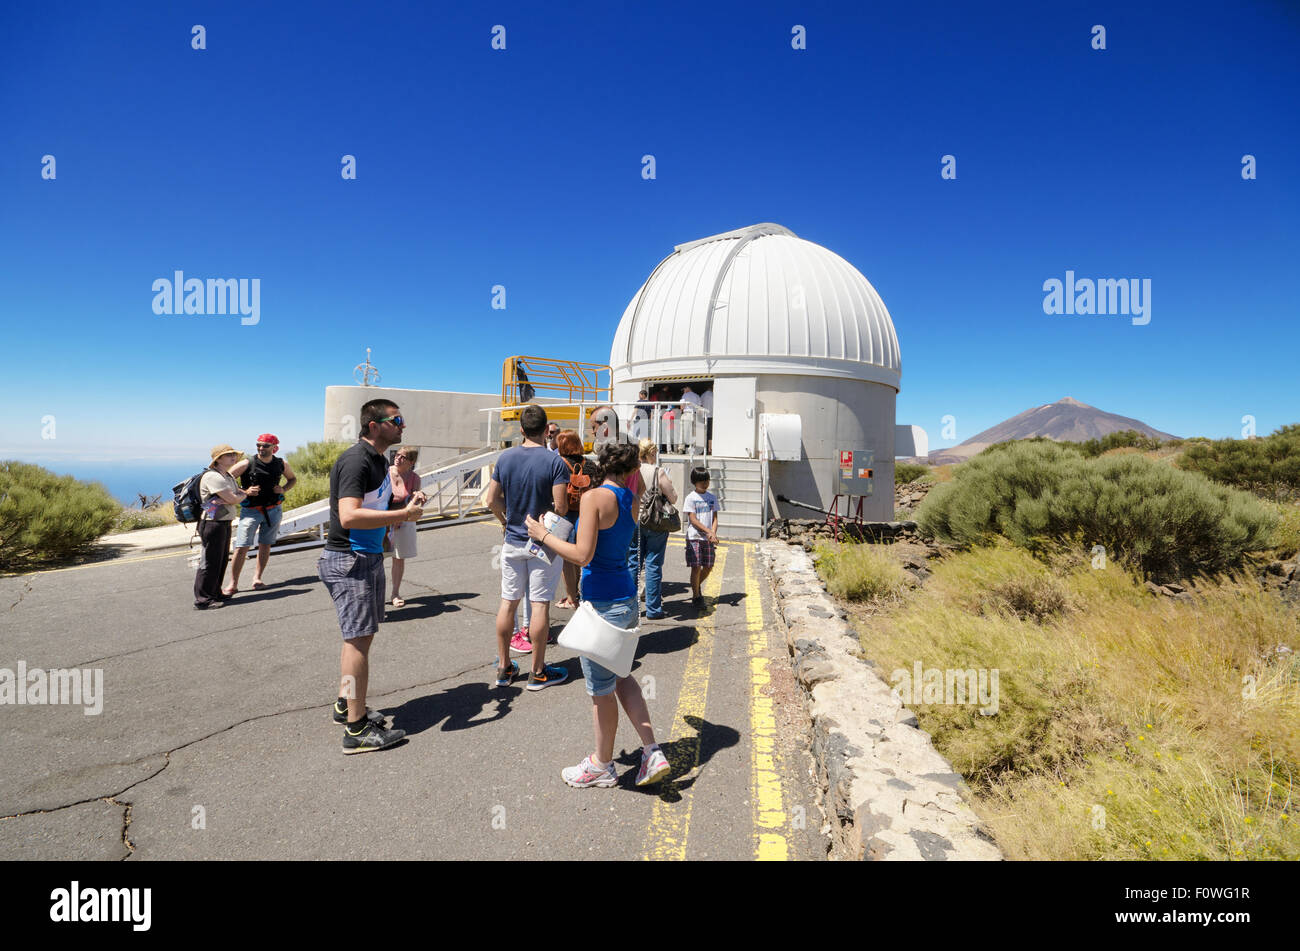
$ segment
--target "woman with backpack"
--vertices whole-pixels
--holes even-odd
[[[645,615],[648,620],[662,619],[667,616],[663,609],[662,596],[663,567],[669,532],[648,527],[656,497],[661,497],[674,506],[678,500],[677,492],[666,471],[657,465],[658,447],[652,439],[642,439],[639,444],[640,473],[642,482],[646,487],[639,510],[637,527],[632,536],[628,554],[628,562],[634,580],[638,579],[643,566],[645,573]]]
[[[568,520],[575,524],[566,540],[571,542],[575,539],[577,514],[580,510],[581,496],[600,482],[600,470],[582,454],[583,447],[578,434],[575,430],[565,430],[558,435],[556,442],[557,451],[569,467],[571,474],[568,490],[569,515]],[[567,597],[555,603],[556,608],[576,609],[580,602],[579,566],[566,561],[563,565],[563,574]]]
[[[599,464],[604,477],[598,488],[582,496],[575,542],[555,538],[540,521],[529,516],[524,520],[530,537],[570,563],[584,566],[582,580],[585,595],[596,612],[610,624],[626,629],[634,628],[638,621],[636,586],[627,567],[625,554],[634,525],[635,493],[627,487],[627,481],[639,469],[637,448],[627,444],[608,443],[599,448]],[[596,749],[579,764],[562,770],[563,781],[574,787],[613,787],[618,781],[613,762],[620,702],[642,743],[641,763],[634,782],[640,787],[665,779],[671,768],[655,739],[646,702],[637,679],[631,676],[622,677],[583,656],[581,660],[587,691],[592,699]]]

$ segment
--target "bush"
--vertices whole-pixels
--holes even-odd
[[[1279,517],[1270,540],[1270,546],[1278,557],[1285,559],[1293,557],[1300,552],[1300,505],[1274,503],[1273,508]]]
[[[297,478],[294,487],[284,495],[283,507],[286,511],[327,498],[329,494],[329,474],[340,453],[351,447],[353,443],[338,441],[309,442],[296,449],[286,457]]]
[[[287,461],[301,482],[308,476],[322,476],[327,479],[332,468],[339,455],[354,443],[338,441],[323,441],[321,442],[310,442],[306,445],[297,448],[287,456]]]
[[[923,533],[960,546],[986,543],[1000,534],[1031,551],[1041,551],[1053,544],[1104,545],[1107,553],[1156,578],[1219,572],[1239,564],[1244,553],[1266,549],[1277,517],[1246,494],[1134,454],[1088,459],[1075,449],[1048,442],[1023,441],[991,453],[983,453],[960,467],[952,481],[935,487],[918,509],[917,520]]]
[[[986,604],[995,612],[1009,614],[1022,619],[1030,619],[1040,622],[1064,613],[1069,606],[1069,595],[1064,586],[1053,578],[1039,575],[1030,575],[1005,581],[991,588]]]
[[[0,462],[0,570],[15,571],[58,563],[90,551],[98,538],[107,532],[122,507],[101,484],[82,482],[71,476],[59,476],[39,466],[17,462]]]
[[[1280,428],[1267,437],[1257,439],[1202,441],[1188,442],[1178,464],[1181,469],[1200,473],[1213,480],[1280,501],[1300,495],[1300,423]]]
[[[327,498],[329,494],[329,480],[328,475],[307,475],[299,474],[295,466],[295,473],[298,477],[294,487],[285,494],[282,507],[286,511]]]
[[[895,483],[899,485],[913,482],[925,475],[930,471],[928,466],[910,463],[895,463]]]
[[[996,453],[1017,445],[1028,443],[1041,443],[1052,444],[1076,450],[1085,458],[1095,458],[1116,449],[1132,449],[1145,452],[1156,450],[1167,444],[1156,438],[1147,436],[1135,430],[1124,430],[1107,434],[1099,439],[1094,438],[1081,442],[1053,440],[1043,436],[1038,436],[992,444],[984,449],[980,454]],[[1182,440],[1170,441],[1181,444]]]
[[[898,563],[885,551],[870,543],[845,543],[817,546],[817,567],[830,593],[844,599],[857,601],[886,599],[901,594],[911,579]]]

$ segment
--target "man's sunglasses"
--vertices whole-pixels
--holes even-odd
[[[395,416],[385,417],[377,420],[378,423],[391,422],[398,427],[402,427],[405,425],[403,417],[400,415]]]
[[[260,450],[263,449],[271,449],[275,448],[276,444],[264,443],[257,443],[256,448]]]

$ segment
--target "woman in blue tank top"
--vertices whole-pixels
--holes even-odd
[[[636,584],[628,567],[627,552],[635,521],[633,510],[635,494],[625,486],[629,476],[640,468],[637,446],[610,443],[602,446],[597,459],[604,478],[599,488],[586,492],[581,499],[574,543],[552,536],[538,520],[528,517],[525,524],[531,537],[571,563],[585,566],[582,575],[582,595],[607,622],[626,629],[635,628],[639,615]],[[618,720],[619,702],[642,740],[642,758],[635,782],[643,786],[666,778],[671,768],[656,742],[647,706],[636,678],[619,676],[585,657],[580,658],[588,692],[592,699],[596,750],[576,766],[563,769],[562,778],[573,787],[612,787],[619,781],[613,766],[613,749]]]

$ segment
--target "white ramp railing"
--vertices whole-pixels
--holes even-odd
[[[485,510],[483,499],[487,489],[492,467],[501,454],[502,449],[482,448],[438,463],[436,467],[420,474],[421,488],[429,498],[419,525],[427,523],[448,524],[482,516]],[[318,537],[314,540],[293,539],[274,548],[275,552],[323,544],[330,518],[329,499],[324,499],[284,513],[279,532],[280,538],[312,532]]]

